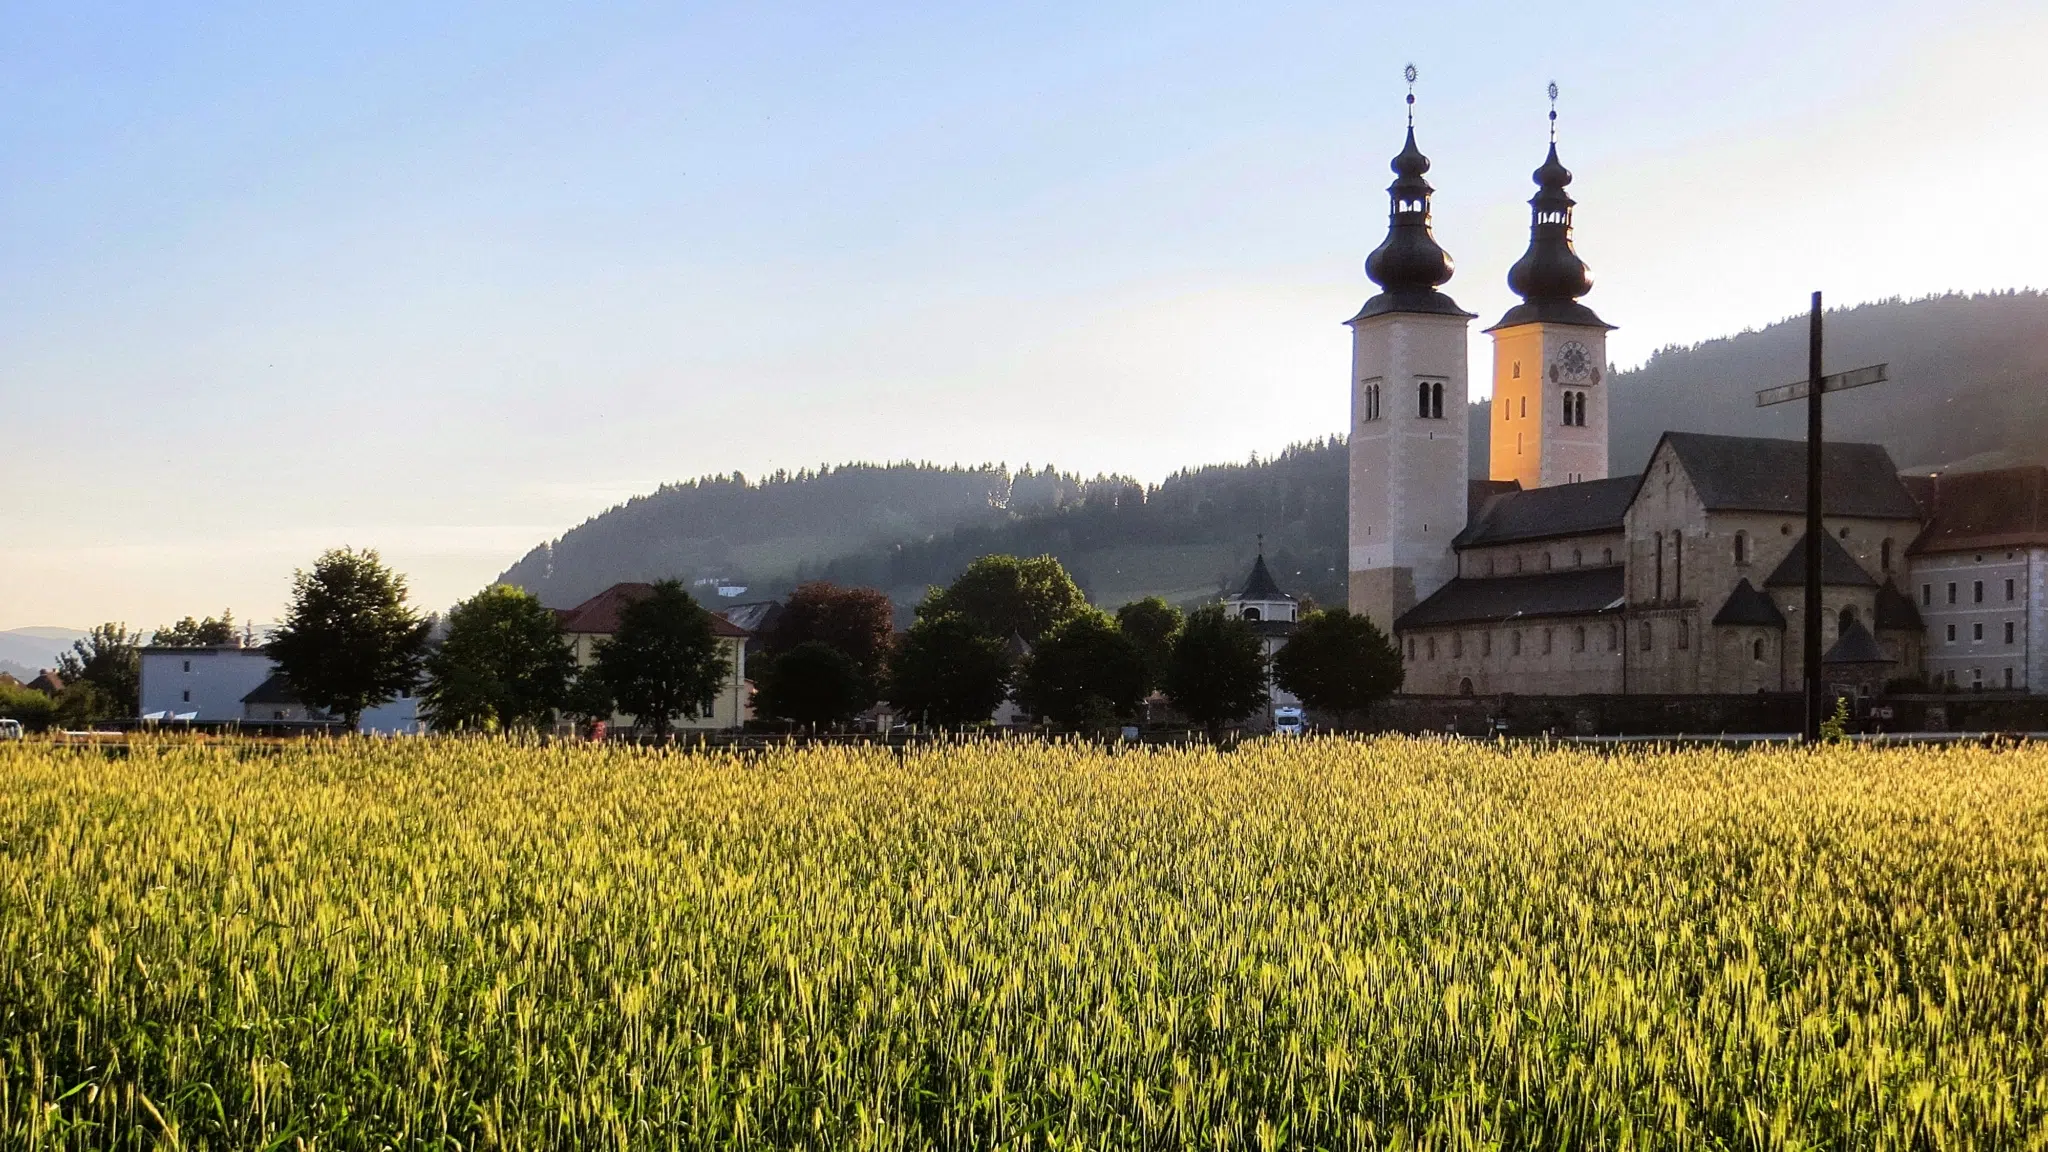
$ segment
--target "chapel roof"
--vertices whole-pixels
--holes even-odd
[[[1745,577],[1740,580],[1712,621],[1716,625],[1768,627],[1783,629],[1788,623],[1775,603]]]
[[[1452,542],[1456,549],[1569,536],[1622,532],[1625,516],[1641,477],[1631,476],[1501,492],[1487,497],[1470,518],[1464,530]]]
[[[1821,583],[1825,586],[1875,587],[1878,583],[1847,551],[1833,536],[1823,534],[1820,538],[1821,562]],[[1804,586],[1806,579],[1806,536],[1802,534],[1784,559],[1765,581],[1765,587]]]
[[[1822,664],[1888,664],[1894,662],[1882,650],[1869,630],[1859,621],[1852,621],[1848,628],[1844,629],[1836,642],[1822,657]]]
[[[1673,449],[1708,511],[1747,511],[1803,515],[1805,510],[1806,450],[1805,441],[1667,431],[1659,442]],[[1826,516],[1918,520],[1923,514],[1901,480],[1884,446],[1864,443],[1824,443],[1822,501]]]
[[[1471,623],[1495,623],[1523,618],[1586,615],[1621,611],[1625,598],[1624,568],[1620,564],[1506,577],[1480,578],[1455,578],[1394,622],[1397,630]]]

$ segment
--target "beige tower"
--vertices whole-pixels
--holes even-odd
[[[1390,187],[1390,224],[1387,237],[1366,261],[1367,275],[1382,288],[1349,323],[1353,331],[1352,414],[1349,436],[1349,607],[1390,633],[1398,616],[1450,580],[1457,570],[1451,542],[1465,525],[1467,493],[1467,329],[1472,316],[1437,288],[1452,276],[1452,261],[1434,240],[1430,226],[1429,160],[1417,149],[1411,120],[1405,147],[1391,164],[1397,178]]]
[[[1560,163],[1553,140],[1546,162],[1533,175],[1540,189],[1532,201],[1531,245],[1509,272],[1509,285],[1523,300],[1487,331],[1494,337],[1493,396],[1490,433],[1490,478],[1515,482],[1525,489],[1608,478],[1608,406],[1606,336],[1611,327],[1577,299],[1591,290],[1591,272],[1574,251],[1571,239],[1572,199],[1565,190],[1573,175]]]

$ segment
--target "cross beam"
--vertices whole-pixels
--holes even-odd
[[[1888,381],[1888,364],[1875,364],[1847,371],[1824,376],[1820,380],[1822,393],[1831,393]],[[1806,398],[1811,392],[1811,382],[1803,380],[1789,384],[1757,391],[1757,407],[1763,407]]]

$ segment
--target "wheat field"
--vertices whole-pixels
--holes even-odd
[[[137,745],[129,753],[0,744],[0,1146],[37,1149],[932,1148],[2048,1148],[2048,750],[2030,749],[1595,752],[1433,741],[1316,740],[1117,753],[1077,744],[962,743],[909,752],[823,747],[747,756],[436,740]]]

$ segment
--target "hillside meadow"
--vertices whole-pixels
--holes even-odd
[[[912,750],[822,748],[743,756],[457,741],[138,745],[129,753],[0,744],[0,1146],[39,1149],[183,1148],[2048,1148],[2048,754],[2039,749],[1595,752],[1426,740],[1315,740],[1119,753],[1065,743],[963,743]]]

